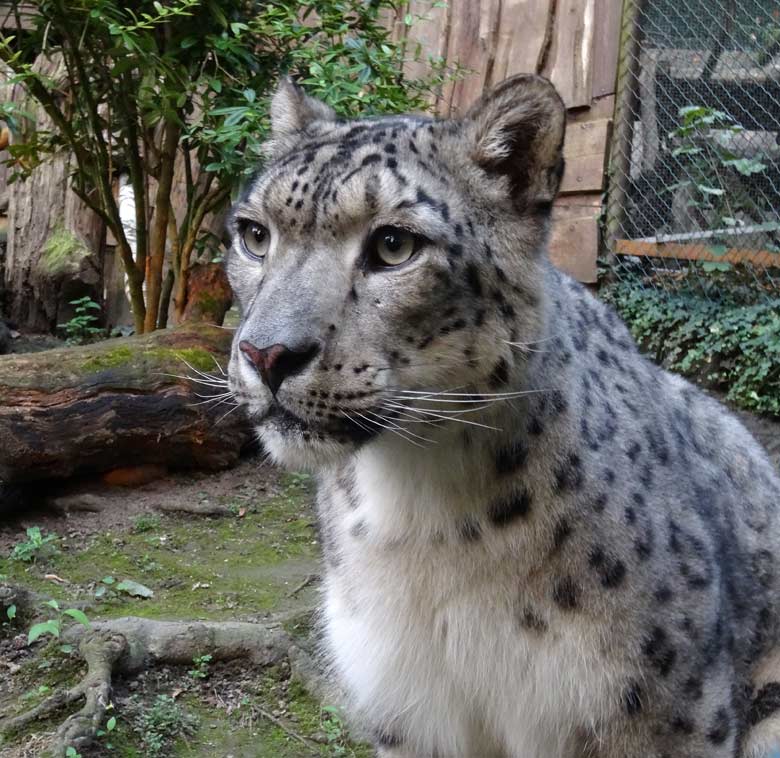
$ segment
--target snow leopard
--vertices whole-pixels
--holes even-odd
[[[707,394],[646,360],[614,311],[550,263],[546,251],[552,208],[564,170],[565,106],[552,84],[536,75],[517,75],[495,86],[459,117],[404,115],[345,119],[288,80],[273,95],[266,162],[232,210],[227,268],[241,312],[229,363],[229,384],[271,458],[285,468],[314,472],[318,485],[316,509],[323,555],[321,637],[329,676],[344,690],[348,713],[386,758],[769,758],[780,749],[780,573],[778,565],[780,482],[766,454],[735,417]]]

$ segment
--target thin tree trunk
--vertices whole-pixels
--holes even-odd
[[[179,127],[172,123],[168,123],[165,128],[161,154],[161,164],[156,195],[154,216],[149,243],[149,268],[147,286],[147,304],[144,328],[146,332],[156,330],[162,291],[162,277],[168,232],[168,221],[171,210],[171,195],[177,146],[180,133]]]

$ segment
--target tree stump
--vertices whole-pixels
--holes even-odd
[[[224,367],[228,359],[232,332],[212,326],[186,325],[145,335],[32,354],[11,355],[0,358],[0,486],[105,471],[121,467],[151,464],[173,468],[223,469],[234,464],[252,435],[240,409],[233,405],[217,362]]]
[[[183,322],[201,322],[221,325],[228,310],[232,303],[232,292],[223,265],[216,263],[204,264],[196,263],[189,268],[187,286],[187,302],[183,316]]]
[[[88,295],[98,301],[102,299],[102,262],[100,252],[105,234],[103,222],[71,191],[69,178],[75,158],[62,153],[34,168],[28,178],[5,187],[5,173],[0,184],[0,201],[8,205],[8,230],[4,272],[5,306],[6,314],[20,330],[50,332],[73,316],[72,300]],[[0,87],[0,101],[9,99],[19,103],[21,110],[35,115],[35,125],[25,122],[27,128],[42,131],[51,129],[51,122],[41,107],[25,94],[22,85],[6,86]],[[61,56],[48,57],[43,53],[34,64],[35,70],[46,77],[61,81],[65,71]],[[13,136],[12,142],[20,142],[32,138],[31,133]]]

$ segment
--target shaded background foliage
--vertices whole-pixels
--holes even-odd
[[[85,204],[101,217],[114,237],[126,274],[137,333],[165,326],[171,297],[179,320],[186,306],[187,273],[194,257],[218,247],[219,239],[207,228],[207,218],[225,206],[247,176],[262,162],[261,146],[267,131],[268,97],[282,74],[291,74],[344,115],[426,110],[432,93],[448,76],[443,61],[431,58],[426,76],[408,79],[403,72],[409,53],[404,42],[394,40],[382,18],[398,9],[395,0],[319,0],[267,3],[232,0],[177,0],[165,4],[152,0],[123,3],[112,0],[40,1],[31,28],[0,36],[0,59],[12,70],[14,83],[21,84],[49,116],[49,128],[34,128],[25,111],[5,106],[0,116],[16,134],[10,152],[16,178],[23,178],[39,164],[66,150],[74,156],[72,187]],[[135,201],[134,230],[123,224],[114,190],[114,179],[122,172],[128,173]],[[180,165],[184,183],[184,208],[172,207],[173,178]],[[41,55],[58,62],[55,75],[35,64]],[[405,24],[416,20],[407,14]]]

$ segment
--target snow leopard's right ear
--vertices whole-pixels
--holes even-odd
[[[308,95],[289,77],[283,77],[272,99],[270,108],[271,124],[271,138],[264,146],[264,150],[270,157],[281,154],[292,148],[302,132],[315,122],[336,122],[337,113],[325,103]]]
[[[553,85],[545,78],[534,75],[517,75],[505,80],[480,98],[462,118],[472,145],[471,154],[474,161],[486,171],[506,176],[509,181],[510,191],[518,207],[535,212],[545,212],[549,210],[557,192],[563,174],[564,164],[562,152],[566,121],[565,105]]]

